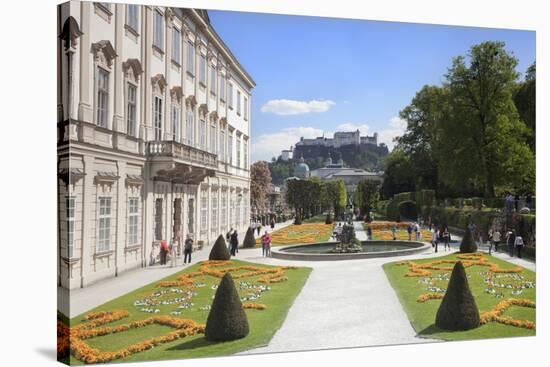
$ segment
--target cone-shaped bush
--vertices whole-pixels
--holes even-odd
[[[228,271],[223,277],[219,285],[214,298],[211,309],[206,322],[205,335],[206,339],[210,341],[228,341],[242,338],[249,334],[249,326],[246,314],[244,310],[230,273]]]
[[[227,247],[226,241],[222,235],[219,235],[209,254],[209,260],[229,260],[231,256],[229,251]]]
[[[463,253],[475,253],[477,250],[477,245],[474,239],[469,227],[467,227],[464,236],[460,245],[460,252]]]
[[[458,261],[454,267],[449,281],[448,288],[437,312],[435,324],[441,329],[454,331],[474,329],[480,326],[480,318],[479,311],[474,298],[470,290],[465,270],[462,262]]]
[[[255,247],[256,244],[254,236],[254,229],[253,229],[250,227],[249,227],[246,232],[243,244],[244,249],[245,248],[251,248]]]

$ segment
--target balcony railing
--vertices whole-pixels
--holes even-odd
[[[216,169],[218,164],[216,154],[211,153],[186,145],[173,141],[151,141],[147,143],[147,155],[151,157],[169,157],[185,161],[184,163],[190,163],[198,165],[207,166]]]

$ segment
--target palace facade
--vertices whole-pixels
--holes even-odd
[[[158,256],[160,241],[191,234],[197,244],[209,245],[232,227],[242,234],[249,225],[249,160],[251,91],[256,84],[213,29],[206,11],[167,7],[71,1],[58,7],[58,227],[58,281],[60,286],[71,289],[83,287],[99,280],[116,276],[125,271],[154,264]]]

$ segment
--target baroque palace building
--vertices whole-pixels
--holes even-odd
[[[58,209],[58,281],[60,286],[73,290],[131,269],[153,265],[159,255],[159,241],[191,235],[197,243],[210,244],[232,227],[242,234],[249,225],[249,155],[251,91],[256,84],[214,30],[205,10],[166,7],[71,1],[58,7]]]

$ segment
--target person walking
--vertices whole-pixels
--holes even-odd
[[[238,245],[238,235],[236,230],[233,230],[235,231],[231,234],[230,241],[230,252],[232,256],[236,256]]]
[[[396,238],[397,225],[395,223],[391,225],[393,226],[391,228],[392,236],[392,237],[395,242]]]
[[[179,242],[177,237],[174,237],[170,246],[170,253],[171,267],[173,267],[177,266],[177,256],[178,242]]]
[[[410,222],[407,228],[408,238],[409,242],[410,241],[412,240],[412,236],[413,228],[411,223]]]
[[[262,227],[261,222],[258,221],[257,224],[256,228],[257,232],[258,237],[260,234],[260,232]]]
[[[521,258],[521,250],[523,249],[524,243],[523,239],[521,236],[517,235],[515,238],[514,242],[514,246],[516,250],[517,257],[520,258]]]
[[[367,238],[368,240],[372,240],[372,229],[370,225],[368,225],[367,228]]]
[[[437,228],[434,227],[432,231],[432,237],[431,242],[432,240],[432,246],[435,250],[435,253],[439,252],[438,251],[438,233]]]
[[[193,249],[193,241],[192,237],[188,234],[184,245],[184,264],[189,263],[191,263],[191,256]]]
[[[514,253],[515,239],[516,236],[514,230],[512,229],[507,232],[507,237],[506,235],[507,241],[508,250],[510,257],[513,257]]]
[[[270,257],[271,255],[270,249],[271,245],[272,238],[268,231],[266,230],[264,234],[261,238],[262,246],[262,250],[263,256]]]
[[[166,264],[167,256],[169,250],[167,241],[165,240],[161,240],[160,243],[160,265],[164,265]]]
[[[419,239],[419,227],[418,223],[414,223],[413,231],[414,231],[415,236],[415,240],[418,241]]]
[[[272,231],[273,230],[275,226],[276,222],[275,223],[275,219],[273,216],[270,223],[271,227]]]
[[[492,245],[489,249],[489,254],[491,254],[491,247],[493,247],[495,254],[498,250],[498,246],[501,240],[501,233],[500,233],[497,228],[492,234],[492,236],[491,241]]]
[[[444,250],[447,250],[447,248],[450,252],[450,233],[448,229],[448,227],[445,227],[442,234],[443,239],[444,243]]]

